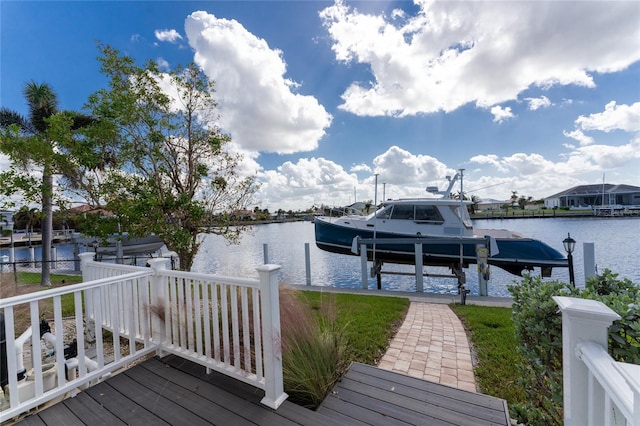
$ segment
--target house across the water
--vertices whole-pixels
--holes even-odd
[[[619,185],[611,184],[595,184],[591,185],[583,185],[577,186],[545,198],[545,207],[550,208],[568,207],[569,208],[593,208],[595,214],[604,214],[608,215],[613,214],[640,214],[640,187],[623,184]]]

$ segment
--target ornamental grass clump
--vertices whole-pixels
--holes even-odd
[[[280,295],[283,374],[284,378],[284,387],[289,396],[289,400],[297,404],[315,410],[342,375],[347,366],[347,346],[343,328],[338,326],[334,314],[335,310],[333,302],[329,300],[325,303],[321,312],[317,313],[299,299],[297,294],[293,290],[285,289]]]

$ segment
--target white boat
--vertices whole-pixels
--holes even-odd
[[[320,249],[337,253],[355,255],[354,238],[372,240],[376,243],[367,244],[367,258],[380,262],[415,264],[415,242],[422,241],[423,265],[447,266],[453,269],[477,263],[476,247],[489,239],[495,242],[488,259],[488,264],[497,266],[515,275],[521,275],[523,271],[541,267],[543,276],[550,276],[552,267],[568,267],[568,262],[564,255],[541,241],[526,237],[508,230],[474,229],[466,207],[472,202],[455,200],[448,197],[459,174],[450,181],[447,191],[441,192],[442,198],[416,198],[385,201],[379,210],[367,216],[352,215],[339,217],[317,217],[315,221],[315,234],[316,244]]]

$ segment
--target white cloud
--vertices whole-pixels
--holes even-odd
[[[186,20],[185,29],[189,43],[195,51],[195,61],[215,83],[215,96],[219,103],[221,125],[243,149],[255,152],[291,153],[309,151],[315,149],[333,118],[314,97],[298,94],[299,84],[285,76],[286,66],[282,52],[269,46],[266,41],[250,33],[237,21],[217,18],[211,14],[201,11],[192,13]]]
[[[552,104],[549,99],[545,96],[541,96],[540,98],[525,98],[525,101],[527,101],[529,110],[535,111],[537,109],[550,107]]]
[[[468,161],[471,163],[483,164],[489,165],[495,168],[495,170],[499,172],[504,173],[508,172],[508,168],[506,164],[503,164],[498,155],[478,155],[473,157]]]
[[[372,76],[371,82],[355,81],[344,91],[342,109],[358,115],[369,116],[390,115],[403,116],[440,111],[450,112],[470,102],[485,108],[519,98],[519,94],[532,87],[549,87],[557,85],[576,85],[594,88],[593,74],[620,71],[640,59],[638,28],[639,13],[636,2],[580,2],[578,8],[574,2],[458,2],[414,1],[420,11],[401,20],[401,14],[395,13],[389,19],[384,15],[365,14],[347,6],[342,0],[336,0],[335,4],[320,11],[320,17],[330,36],[335,57],[346,64],[352,62],[369,65]]]
[[[425,192],[426,186],[437,186],[442,190],[448,185],[445,177],[454,175],[459,165],[452,167],[431,156],[411,153],[396,146],[392,146],[371,160],[371,165],[364,163],[352,167],[349,174],[340,165],[322,158],[301,159],[295,163],[287,162],[276,169],[258,173],[262,188],[258,196],[263,208],[293,210],[304,209],[314,205],[344,206],[353,202],[355,189],[358,201],[374,199],[374,172],[378,174],[378,200],[382,198],[383,182],[387,198],[423,197],[430,195]],[[517,191],[519,195],[540,199],[577,185],[592,183],[600,179],[603,171],[617,173],[625,178],[614,183],[640,184],[638,173],[640,162],[640,137],[635,137],[623,146],[592,145],[574,148],[566,155],[554,160],[537,153],[516,153],[506,156],[491,154],[473,156],[461,164],[466,168],[464,184],[465,191],[482,198],[508,199],[512,191]],[[360,178],[354,173],[354,168],[364,172],[368,167],[373,172]]]
[[[506,120],[514,117],[511,107],[504,108],[497,105],[490,108],[490,110],[494,117],[492,122],[496,122],[499,124]]]
[[[256,197],[259,203],[265,202],[270,210],[281,208],[295,210],[308,208],[314,205],[318,206],[322,204],[333,206],[346,205],[353,201],[352,195],[358,183],[357,177],[353,174],[349,174],[338,164],[323,158],[302,158],[297,163],[285,162],[275,170],[261,172],[258,176],[262,186]]]
[[[594,113],[587,116],[579,116],[574,123],[576,128],[572,131],[563,131],[563,134],[567,137],[577,140],[582,147],[594,144],[595,141],[593,137],[585,134],[584,131],[599,131],[607,133],[615,130],[619,130],[630,133],[636,133],[636,139],[640,131],[640,101],[630,105],[617,105],[614,100],[605,105],[605,111],[598,113]],[[601,146],[597,149],[602,150],[602,144]]]
[[[165,29],[163,30],[155,30],[154,34],[156,38],[160,41],[166,42],[175,43],[183,37],[174,29]]]
[[[371,174],[372,170],[370,166],[366,164],[362,163],[355,165],[351,167],[350,171],[354,173],[363,172]]]
[[[636,132],[640,131],[640,101],[630,105],[616,105],[616,101],[611,101],[605,107],[605,111],[587,116],[580,116],[574,123],[584,130],[596,130],[605,132],[609,132],[615,130],[622,130],[628,132]]]
[[[379,155],[373,159],[374,172],[379,174],[388,183],[394,185],[399,185],[402,189],[403,193],[407,195],[422,196],[426,195],[424,192],[425,187],[438,184],[448,175],[454,175],[454,171],[435,158],[427,155],[419,154],[415,155],[407,151],[396,146],[392,146],[385,152]]]
[[[167,70],[167,72],[170,68],[168,61],[161,57],[160,57],[156,59],[156,62],[158,66],[161,70]]]
[[[566,131],[563,131],[564,136],[574,139],[579,142],[580,146],[584,146],[588,145],[593,144],[594,140],[592,137],[586,135],[579,129],[574,129],[576,130],[570,132]]]

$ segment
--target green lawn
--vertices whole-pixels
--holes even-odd
[[[55,273],[50,275],[50,280],[52,284],[65,284],[78,283],[82,282],[82,275],[71,275],[55,274]],[[41,273],[29,272],[18,272],[18,281],[17,279],[19,285],[24,284],[28,285],[33,284],[40,284],[41,277]]]
[[[517,366],[523,362],[517,350],[512,312],[511,308],[489,307],[470,305],[464,306],[455,304],[450,306],[465,325],[478,359],[478,364],[474,372],[482,393],[506,399],[509,405],[524,402],[525,395],[523,389],[518,383],[518,373]]]

